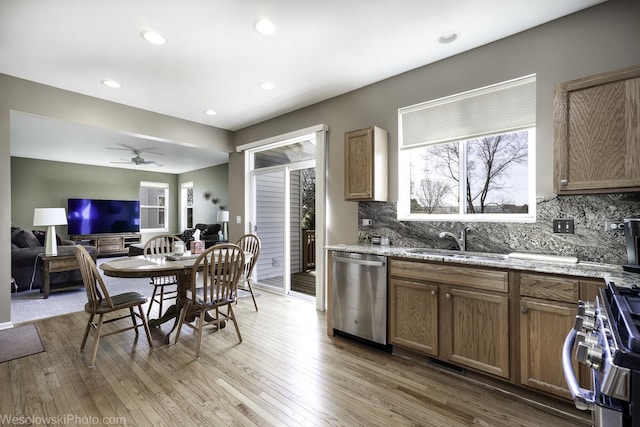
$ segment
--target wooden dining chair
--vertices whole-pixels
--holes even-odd
[[[75,255],[79,265],[88,301],[85,305],[85,310],[89,315],[81,345],[80,352],[84,350],[90,330],[94,328],[94,339],[88,366],[93,369],[95,362],[100,337],[111,335],[133,329],[138,338],[138,328],[143,327],[150,347],[152,347],[151,336],[146,317],[142,307],[147,301],[145,296],[137,292],[127,292],[111,296],[108,291],[92,257],[83,246],[77,244],[74,248]],[[104,324],[126,319],[130,319],[134,325],[106,332],[101,331]],[[110,317],[105,321],[105,315],[120,311],[127,312],[117,317]],[[138,314],[133,310],[137,306]],[[94,322],[96,314],[99,318]],[[140,319],[139,323],[136,318]]]
[[[226,322],[233,321],[239,342],[243,341],[234,312],[232,307],[236,297],[236,289],[243,272],[245,260],[244,252],[235,244],[221,244],[210,247],[197,258],[193,265],[191,286],[186,295],[186,302],[182,304],[174,343],[178,342],[183,325],[197,330],[196,358],[200,357],[200,352],[203,328],[207,325],[214,325],[220,330]],[[226,313],[222,311],[226,306]]]
[[[252,279],[253,271],[260,253],[261,246],[261,242],[258,236],[254,234],[245,234],[238,239],[236,243],[243,251],[251,254],[251,259],[245,264],[242,276],[239,283],[242,283],[243,287],[247,286],[252,297],[255,310],[258,311],[258,308],[252,286]]]
[[[162,316],[163,301],[177,299],[177,277],[174,275],[166,276],[154,277],[150,279],[150,284],[154,287],[147,311],[147,317],[149,316],[154,302],[158,304],[159,310],[158,317]],[[146,242],[143,251],[143,255],[169,254],[175,252],[175,244],[179,242],[184,242],[178,237],[171,234],[163,234],[154,237]]]

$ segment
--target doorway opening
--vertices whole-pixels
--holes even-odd
[[[326,134],[328,129],[324,124],[237,147],[238,151],[245,151],[245,201],[246,231],[258,235],[262,245],[259,257],[254,270],[254,281],[258,287],[268,291],[315,300],[317,310],[325,311],[326,307],[326,290],[324,268],[324,252],[320,249],[324,246],[326,231],[325,208],[325,169]]]
[[[307,228],[315,225],[315,214],[312,207],[315,206],[315,140],[310,139],[267,150],[271,156],[276,151],[280,153],[288,152],[293,145],[302,151],[301,155],[278,157],[277,163],[286,161],[288,163],[266,165],[259,161],[252,172],[253,201],[254,211],[252,223],[253,231],[261,239],[262,247],[255,269],[257,283],[281,294],[288,294],[293,291],[307,290],[308,295],[315,297],[315,276],[310,276],[309,272],[315,270],[315,259],[311,260],[311,255],[315,255],[315,247],[310,251],[308,242],[315,243],[315,229]],[[254,157],[259,160],[266,152],[257,152]],[[308,206],[308,200],[312,200],[312,205]]]

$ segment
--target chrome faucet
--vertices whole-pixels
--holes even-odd
[[[459,237],[458,237],[452,233],[448,232],[442,232],[439,234],[439,238],[441,238],[450,237],[454,239],[458,246],[461,251],[465,251],[466,249],[466,233],[469,228],[470,227],[465,226],[461,231]]]

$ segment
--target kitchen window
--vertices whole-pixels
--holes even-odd
[[[167,218],[169,194],[169,188],[167,183],[140,182],[140,220],[142,232],[168,232],[168,218]]]
[[[533,75],[400,109],[399,114],[399,186],[398,219],[421,221],[492,221],[535,222],[535,123],[536,81]]]

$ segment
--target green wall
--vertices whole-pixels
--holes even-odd
[[[66,207],[68,198],[84,198],[138,200],[140,181],[169,183],[170,205],[169,217],[170,221],[169,233],[178,233],[182,231],[179,227],[179,182],[193,182],[195,189],[206,189],[221,198],[226,203],[228,196],[227,164],[202,169],[179,175],[146,171],[103,167],[11,157],[11,224],[30,230],[34,228],[32,224],[34,207]],[[195,197],[194,218],[198,222],[214,222],[218,208],[209,202],[201,203]],[[62,236],[67,236],[66,226],[57,227],[57,232]],[[145,241],[147,236],[142,236]]]
[[[215,167],[202,169],[184,173],[180,175],[180,185],[189,182],[193,182],[194,196],[194,225],[198,223],[217,223],[217,213],[223,205],[227,211],[229,204],[228,181],[228,164],[223,164]],[[210,194],[209,200],[203,196],[206,191]],[[215,205],[212,200],[214,198],[219,200]]]

